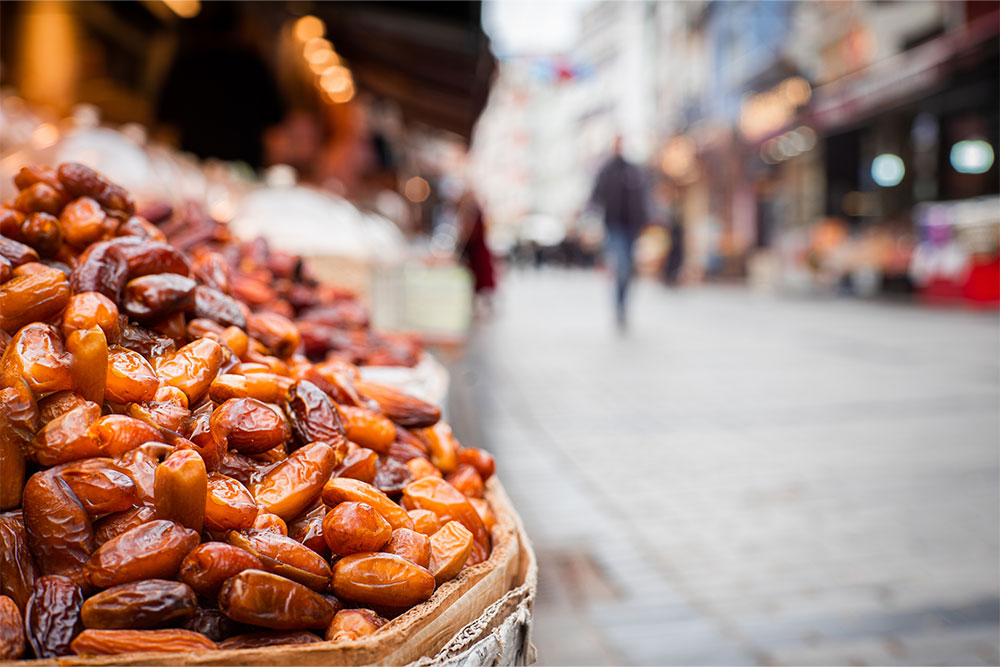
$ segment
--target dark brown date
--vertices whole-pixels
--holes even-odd
[[[119,342],[120,346],[139,354],[148,360],[156,359],[173,352],[176,347],[173,339],[153,331],[137,325],[127,324],[127,317],[126,322],[122,327]]]
[[[339,414],[329,396],[314,384],[305,380],[300,380],[290,387],[285,405],[285,409],[291,422],[294,435],[301,445],[317,441],[322,441],[335,446],[345,441],[344,430],[340,420]]]
[[[200,285],[195,288],[193,298],[193,310],[195,317],[210,319],[224,326],[235,326],[245,330],[247,325],[245,316],[238,302],[221,291],[204,285]]]
[[[383,459],[379,459],[376,464],[376,472],[373,483],[377,489],[390,496],[398,496],[406,485],[415,480],[407,465],[389,457]]]
[[[128,315],[140,322],[156,322],[177,312],[189,310],[194,305],[194,292],[196,285],[195,280],[173,273],[162,273],[145,275],[131,280],[125,285],[123,308]]]
[[[84,572],[88,582],[97,587],[106,587],[148,578],[172,578],[177,572],[183,559],[199,542],[199,534],[172,521],[154,520],[131,529],[110,540],[97,549],[85,565]]]
[[[34,560],[29,550],[21,512],[13,512],[0,515],[0,588],[0,594],[10,596],[22,613],[33,590],[35,581],[38,575]]]
[[[132,216],[120,224],[115,232],[117,236],[127,236],[136,237],[147,241],[162,242],[167,242],[165,234],[159,228],[143,217],[139,216]]]
[[[82,606],[81,616],[84,627],[106,629],[149,629],[165,627],[182,623],[193,614],[197,606],[197,599],[194,591],[184,583],[159,579],[148,579],[115,586],[100,592],[86,600]]]
[[[134,202],[125,189],[109,181],[102,175],[86,166],[76,163],[65,163],[60,165],[57,171],[59,181],[70,196],[75,197],[87,196],[92,198],[105,208],[132,216],[135,208]]]
[[[190,266],[185,256],[176,248],[166,243],[145,241],[139,238],[126,236],[114,239],[108,242],[118,248],[125,258],[128,265],[128,277],[131,279],[150,274],[171,273],[187,276],[190,274]]]
[[[4,236],[0,236],[0,256],[9,261],[13,268],[29,262],[37,262],[39,259],[39,255],[34,249],[27,245]]]
[[[246,631],[246,626],[230,619],[218,609],[213,607],[198,607],[193,615],[183,624],[183,629],[199,633],[214,641],[218,642]]]
[[[194,260],[192,264],[192,272],[202,285],[219,291],[227,295],[230,290],[230,265],[221,254],[214,252],[201,252]]]
[[[54,575],[40,577],[36,582],[34,592],[27,605],[24,624],[26,637],[37,658],[46,659],[72,654],[70,645],[74,637],[83,629],[80,613],[83,602],[83,597],[80,587],[67,577]]]
[[[326,629],[337,611],[336,606],[324,597],[307,587],[281,576],[259,570],[247,570],[228,579],[223,585],[219,595],[219,608],[231,618],[240,622],[277,630]]]
[[[75,293],[88,292],[98,292],[117,304],[129,275],[129,269],[125,254],[116,246],[107,240],[91,245],[81,256],[79,262],[70,275],[70,285]]]

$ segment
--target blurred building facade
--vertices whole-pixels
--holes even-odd
[[[502,153],[511,136],[505,129],[514,121],[500,92],[509,85],[532,111],[520,117],[525,138],[521,159],[527,179],[516,184],[481,183],[486,188],[525,190],[523,214],[546,213],[571,226],[587,200],[589,180],[615,132],[624,134],[628,155],[645,163],[669,200],[670,217],[685,226],[685,274],[690,281],[714,276],[750,279],[762,283],[820,287],[858,292],[922,289],[942,276],[913,268],[922,255],[964,257],[962,268],[951,270],[952,292],[980,266],[996,271],[999,216],[989,216],[990,204],[997,204],[998,43],[1000,4],[983,2],[800,2],[794,1],[595,2],[582,16],[578,44],[561,57],[507,59],[476,139],[483,156]],[[513,191],[494,194],[504,202],[516,197]],[[518,221],[508,213],[503,224],[515,229]]]

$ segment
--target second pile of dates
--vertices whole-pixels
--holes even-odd
[[[480,449],[461,447],[435,406],[388,387],[363,381],[356,367],[333,350],[323,359],[309,358],[299,324],[262,304],[248,305],[233,287],[234,264],[221,247],[185,252],[168,242],[162,230],[137,214],[128,192],[82,164],[63,164],[59,168],[25,167],[15,179],[20,194],[0,207],[0,511],[0,659],[234,648],[356,639],[374,633],[391,618],[431,597],[436,587],[489,557],[495,517],[483,497],[484,484],[494,472],[493,457]]]

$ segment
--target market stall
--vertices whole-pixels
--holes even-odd
[[[368,323],[348,296],[307,276],[299,259],[259,241],[240,242],[228,227],[189,210],[152,222],[136,214],[136,202],[127,190],[84,165],[66,162],[57,168],[25,167],[14,178],[19,192],[0,209],[0,327],[3,331],[0,510],[4,547],[0,560],[0,650],[5,659],[24,657],[87,664],[341,664],[472,663],[486,654],[508,665],[530,659],[530,612],[536,574],[530,546],[485,451],[462,446],[442,419],[439,406],[369,378],[354,364],[392,353],[392,343],[364,331]]]

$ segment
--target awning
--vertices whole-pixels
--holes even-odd
[[[827,131],[836,129],[861,120],[883,109],[914,100],[947,80],[949,76],[970,66],[964,57],[975,52],[980,46],[1000,34],[1000,22],[995,14],[979,19],[918,46],[815,89],[808,113],[808,122],[818,129]]]
[[[328,38],[348,61],[359,87],[397,102],[406,118],[470,138],[475,123],[486,102],[496,63],[489,49],[489,41],[481,26],[481,4],[476,2],[320,2],[310,6],[311,11],[326,22]]]

